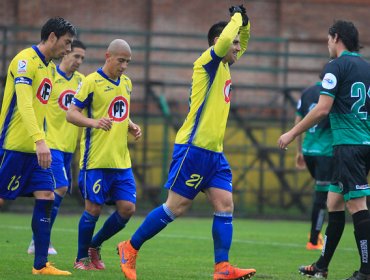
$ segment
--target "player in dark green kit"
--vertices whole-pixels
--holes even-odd
[[[330,55],[333,60],[326,65],[323,72],[323,79],[319,102],[309,114],[289,131],[281,136],[278,141],[279,148],[285,149],[297,136],[316,124],[324,117],[330,113],[330,119],[333,135],[333,150],[335,162],[332,181],[329,191],[327,204],[329,213],[329,220],[325,235],[325,244],[321,255],[317,261],[311,265],[299,267],[299,272],[303,275],[318,278],[327,278],[329,264],[342,235],[345,224],[345,206],[352,216],[354,227],[354,234],[360,257],[360,269],[346,280],[370,280],[369,246],[370,240],[370,216],[365,197],[370,195],[370,187],[367,181],[367,177],[370,167],[370,113],[370,64],[363,59],[357,52],[360,48],[358,31],[356,27],[350,22],[340,20],[335,22],[329,29],[328,40],[328,48]]]
[[[333,165],[333,160],[332,135],[329,118],[327,116],[317,124],[307,130],[303,142],[300,135],[297,138],[297,147],[296,166],[300,169],[307,167],[311,175],[315,180],[315,193],[311,215],[311,227],[309,239],[306,245],[306,249],[311,250],[322,250],[323,246],[323,240],[320,233],[325,219],[327,195],[332,175]],[[298,124],[317,104],[320,96],[321,82],[317,82],[316,84],[309,87],[304,90],[299,101],[298,100],[295,123]]]

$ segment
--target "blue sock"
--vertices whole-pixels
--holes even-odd
[[[84,211],[80,219],[79,225],[78,240],[78,249],[77,260],[79,260],[82,258],[88,257],[88,249],[91,242],[95,227],[96,223],[98,220],[99,216],[93,216],[87,212],[85,211]]]
[[[35,249],[34,268],[38,270],[44,267],[48,259],[48,248],[50,240],[50,231],[51,233],[50,221],[51,209],[53,204],[53,200],[36,199],[35,202],[32,219],[32,228],[34,239]]]
[[[232,223],[233,217],[232,213],[228,213],[216,212],[214,215],[212,231],[213,238],[214,244],[214,251],[215,263],[223,262],[224,261],[228,261],[229,257],[228,255],[231,246],[233,231],[233,227]]]
[[[102,243],[110,238],[124,228],[129,219],[122,218],[116,210],[115,212],[111,214],[105,222],[103,226],[100,230],[93,238],[91,243],[91,247],[95,248],[101,246]]]
[[[176,217],[165,204],[163,204],[150,212],[131,238],[131,245],[137,250],[139,250],[143,243],[148,240],[154,236],[167,226],[167,224],[173,221]]]
[[[51,213],[51,228],[52,228],[57,215],[61,204],[63,199],[64,198],[55,192],[54,195],[55,197],[53,207]]]

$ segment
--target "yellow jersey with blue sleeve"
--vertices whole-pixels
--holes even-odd
[[[71,77],[67,77],[65,72],[63,72],[57,65],[56,74],[53,83],[53,91],[51,97],[50,97],[46,114],[46,123],[45,127],[46,133],[46,140],[49,148],[65,152],[72,153],[75,151],[78,139],[79,127],[76,126],[66,121],[66,113],[78,88],[81,84],[84,78],[84,75],[76,71],[75,71]]]
[[[130,97],[132,89],[132,85],[131,81],[127,76],[123,75],[115,81],[111,79],[99,68],[97,71],[87,76],[75,96],[72,103],[83,110],[83,114],[89,118],[95,119],[99,119],[103,117],[108,117],[113,120],[112,128],[108,131],[92,128],[84,128],[80,144],[81,149],[80,168],[83,170],[107,168],[112,169],[124,169],[131,168],[131,162],[127,143],[130,102]]]
[[[176,137],[175,143],[192,145],[216,152],[223,152],[223,142],[230,106],[230,99],[231,77],[228,63],[223,63],[222,59],[228,52],[236,36],[240,33],[240,50],[237,55],[237,59],[246,51],[250,35],[250,24],[244,27],[242,25],[242,17],[240,13],[236,13],[225,27],[218,39],[215,45],[206,50],[194,63],[193,70],[192,83],[190,91],[189,106],[189,112],[182,126],[179,130]]]
[[[56,68],[54,62],[47,62],[44,55],[40,51],[36,45],[19,52],[12,60],[8,69],[5,89],[0,118],[0,127],[1,131],[0,138],[0,147],[3,149],[29,153],[35,153],[36,149],[35,142],[46,138],[43,127],[47,104],[51,95],[52,89],[52,84],[55,74]]]

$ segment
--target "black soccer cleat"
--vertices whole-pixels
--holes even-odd
[[[310,278],[324,278],[326,279],[328,275],[328,270],[327,268],[319,269],[316,265],[316,263],[311,264],[313,265],[303,266],[299,267],[299,273]]]
[[[368,274],[364,274],[358,271],[355,271],[351,277],[346,279],[347,280],[370,280],[370,275]]]

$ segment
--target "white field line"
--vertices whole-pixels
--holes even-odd
[[[276,242],[264,241],[237,239],[233,238],[233,243],[249,244],[255,245],[272,246],[281,247],[302,248],[303,244]],[[181,239],[198,240],[208,240],[212,237],[198,236],[179,235],[173,234],[169,234],[161,233],[156,237],[161,238]],[[26,230],[30,230],[30,227],[20,226],[14,226],[0,225],[0,229],[18,230],[22,231]],[[52,231],[65,232],[77,233],[77,229],[67,229],[55,227]],[[357,248],[350,248],[337,248],[337,250],[350,251],[357,251]]]

